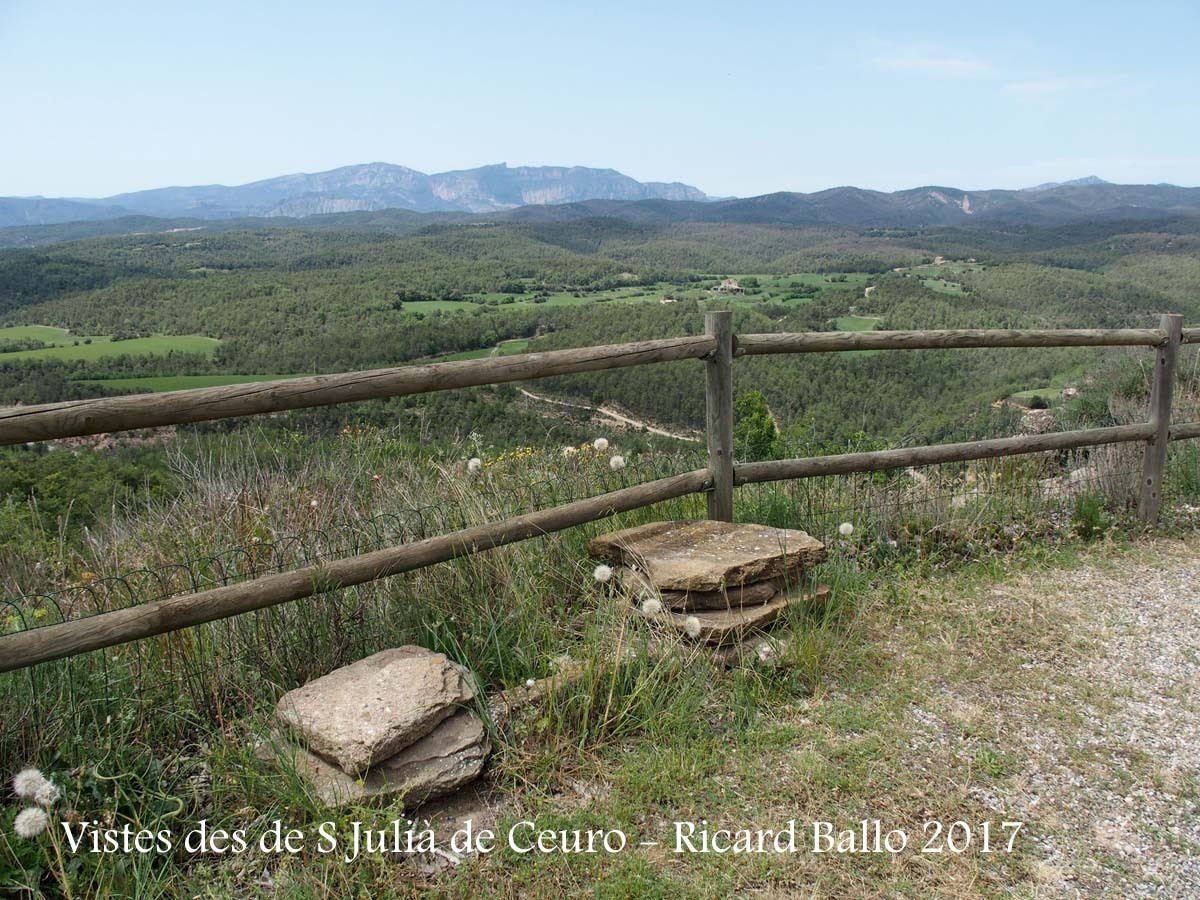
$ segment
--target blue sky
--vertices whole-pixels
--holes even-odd
[[[1200,184],[1200,2],[1151,2],[860,3],[556,2],[288,2],[112,3],[0,0],[0,195],[95,196],[169,184],[240,183],[281,174],[380,160],[435,172],[496,162],[613,167],[642,180],[685,180],[713,194],[747,196],[777,190],[810,191],[847,183],[886,191],[932,183],[966,188],[1017,187],[1095,173],[1114,182]]]

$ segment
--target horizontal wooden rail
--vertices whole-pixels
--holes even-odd
[[[1160,329],[1126,329],[990,330],[961,330],[822,332],[748,334],[737,336],[735,356],[786,353],[810,353],[868,349],[895,350],[1020,347],[1145,346],[1159,346],[1167,341],[1167,333]]]
[[[114,397],[0,409],[0,445],[219,419],[445,390],[704,357],[715,349],[715,338],[707,335],[420,365],[141,395]]]
[[[880,451],[748,463],[735,466],[734,478],[737,485],[751,483],[856,473],[999,457],[1047,451],[1057,451],[1095,445],[1148,440],[1154,436],[1155,428],[1150,422],[1132,425],[938,445]]]
[[[1182,343],[1186,344],[1191,343],[1200,343],[1200,328],[1184,328],[1182,331]]]
[[[712,485],[707,468],[652,481],[541,511],[408,544],[191,594],[159,600],[0,637],[0,672],[9,671],[305,598],[322,592],[360,584],[562,530],[619,513],[706,490]]]
[[[1193,422],[1189,423],[1181,423],[1170,426],[1169,433],[1169,440],[1171,441],[1200,438],[1200,422]]]

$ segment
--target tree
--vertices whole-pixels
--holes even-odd
[[[733,433],[735,458],[744,461],[754,461],[778,458],[781,450],[780,439],[769,411],[765,397],[760,391],[754,390],[740,394],[735,401],[735,421]]]

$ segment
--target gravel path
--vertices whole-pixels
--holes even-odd
[[[1038,605],[1043,613],[1072,622],[1071,632],[1078,642],[1060,654],[1036,654],[1022,666],[1032,675],[1028,686],[1015,692],[1002,716],[1005,746],[1015,756],[1014,773],[1002,795],[990,800],[1015,818],[1028,818],[1038,839],[1037,896],[1090,897],[1105,896],[1200,897],[1200,539],[1156,541],[1114,560],[1008,584],[995,593]]]

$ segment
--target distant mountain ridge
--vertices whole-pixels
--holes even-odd
[[[1034,192],[1049,190],[1060,187],[1069,186],[1082,186],[1107,185],[1111,183],[1094,175],[1092,175],[1062,182],[1047,182],[1035,186],[1021,189],[1025,191]]]
[[[0,198],[0,227],[31,226],[35,229],[65,224],[73,233],[115,234],[148,229],[146,216],[178,227],[222,220],[228,224],[286,218],[286,227],[364,227],[364,216],[407,230],[438,222],[474,218],[489,221],[550,222],[606,217],[646,224],[682,222],[744,223],[861,228],[915,228],[980,224],[1049,227],[1088,220],[1131,220],[1200,215],[1200,189],[1166,185],[1118,185],[1094,176],[1020,190],[967,191],[945,186],[927,186],[888,193],[852,187],[838,187],[812,193],[779,192],[750,198],[715,199],[688,185],[677,183],[641,183],[614,170],[577,167],[510,167],[505,164],[429,175],[402,166],[374,163],[313,174],[290,175],[239,186],[169,187],[97,199]],[[0,244],[54,241],[54,235],[31,231]]]
[[[292,217],[398,208],[422,212],[491,212],[533,204],[554,204],[596,199],[630,201],[654,199],[705,201],[708,197],[697,188],[682,183],[640,182],[615,170],[580,167],[508,167],[505,163],[430,175],[402,166],[385,163],[369,163],[310,174],[293,174],[235,186],[213,185],[162,188],[126,193],[99,199],[0,198],[0,226],[45,224],[132,215],[167,217],[187,216],[207,219],[286,216]]]
[[[809,194],[781,192],[754,197],[702,203],[651,201],[628,203],[592,201],[548,207],[524,207],[506,212],[499,217],[520,221],[557,221],[604,216],[648,224],[685,221],[863,228],[915,228],[980,224],[1052,226],[1088,220],[1144,219],[1200,215],[1200,189],[1161,185],[1121,185],[1105,184],[1065,185],[1040,191],[989,190],[969,191],[949,187],[929,186],[887,193],[843,186]]]

